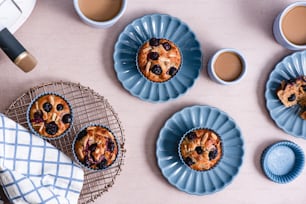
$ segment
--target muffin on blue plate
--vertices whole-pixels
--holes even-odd
[[[138,67],[144,76],[151,81],[156,82],[164,82],[172,78],[177,73],[181,66],[182,58],[179,48],[171,41],[167,39],[152,38],[144,43],[140,48],[138,52],[137,61]]]
[[[182,138],[179,144],[179,153],[180,157],[184,163],[192,169],[197,171],[201,171],[208,170],[214,167],[218,163],[222,156],[222,147],[221,138],[213,131],[209,129],[202,128],[198,128],[187,132]]]
[[[65,135],[69,131],[72,126],[73,118],[72,109],[68,101],[62,96],[56,93],[44,93],[39,95],[33,100],[28,108],[27,115],[27,121],[30,128],[32,132],[33,132],[37,135],[42,137],[46,139],[57,139]]]
[[[87,168],[91,170],[101,170],[106,169],[114,163],[117,157],[119,150],[118,143],[116,138],[112,131],[108,128],[104,126],[100,125],[89,125],[81,130],[76,136],[73,142],[72,147],[74,155],[78,162]]]

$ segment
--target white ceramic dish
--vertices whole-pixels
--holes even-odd
[[[23,24],[28,18],[32,12],[36,4],[36,0],[0,0],[0,24],[1,24],[9,29],[8,30],[12,33],[16,32]]]
[[[296,2],[289,5],[279,13],[279,15],[275,18],[273,26],[273,30],[274,36],[277,42],[286,48],[292,50],[301,50],[306,49],[306,44],[304,45],[297,45],[289,41],[285,36],[282,29],[282,22],[285,15],[291,10],[296,7],[301,6],[306,7],[306,1],[302,1],[300,2]]]

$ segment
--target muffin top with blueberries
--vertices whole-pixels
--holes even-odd
[[[118,147],[117,142],[114,136],[111,131],[104,127],[100,126],[89,126],[81,131],[77,136],[74,147],[74,151],[77,158],[83,165],[91,169],[96,170],[104,169],[110,166],[115,160],[117,156],[118,152]]]
[[[168,80],[174,76],[178,71],[181,65],[181,54],[178,48],[174,43],[169,40],[165,39],[152,38],[143,44],[139,50],[137,59],[138,67],[145,77],[154,82],[164,82]]]
[[[58,95],[52,94],[46,94],[38,98],[33,102],[29,112],[29,120],[33,129],[41,136],[47,138],[56,138],[62,135],[72,124],[72,116],[71,109],[68,103],[65,99]]]
[[[192,131],[188,132],[182,140],[179,147],[182,158],[185,164],[194,170],[201,171],[208,170],[215,166],[220,159],[222,155],[222,149],[221,140],[219,136],[213,131],[208,129],[197,129]]]

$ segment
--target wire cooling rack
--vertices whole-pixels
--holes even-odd
[[[84,184],[79,199],[79,203],[88,203],[93,202],[113,185],[116,177],[121,172],[124,161],[126,151],[124,147],[125,141],[124,131],[117,115],[106,99],[89,88],[76,83],[66,82],[50,82],[32,88],[18,98],[10,105],[5,114],[10,118],[14,120],[23,126],[29,129],[27,124],[26,113],[28,107],[32,100],[38,95],[44,92],[55,92],[65,97],[70,103],[73,109],[74,117],[74,121],[70,132],[65,136],[57,140],[50,140],[49,142],[74,160],[71,146],[74,137],[82,127],[90,123],[99,123],[107,126],[112,130],[119,140],[120,148],[118,158],[112,166],[106,170],[100,171],[91,171],[84,168]]]

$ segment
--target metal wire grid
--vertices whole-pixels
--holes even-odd
[[[124,132],[118,117],[111,106],[105,98],[96,93],[88,87],[84,87],[79,84],[68,82],[59,82],[52,82],[43,84],[32,88],[18,98],[10,105],[5,114],[10,118],[14,120],[24,127],[28,128],[26,114],[27,109],[33,98],[38,95],[45,92],[55,92],[65,97],[70,103],[73,110],[74,120],[73,125],[69,133],[65,136],[57,140],[48,141],[71,158],[74,159],[71,146],[73,139],[75,136],[83,126],[93,123],[99,123],[107,126],[112,130],[119,140],[120,149],[118,157],[114,164],[109,169],[101,171],[91,171],[84,168],[84,184],[79,199],[79,203],[89,203],[94,201],[111,187],[114,183],[116,177],[121,172],[124,161],[126,151],[124,147],[125,141]]]

